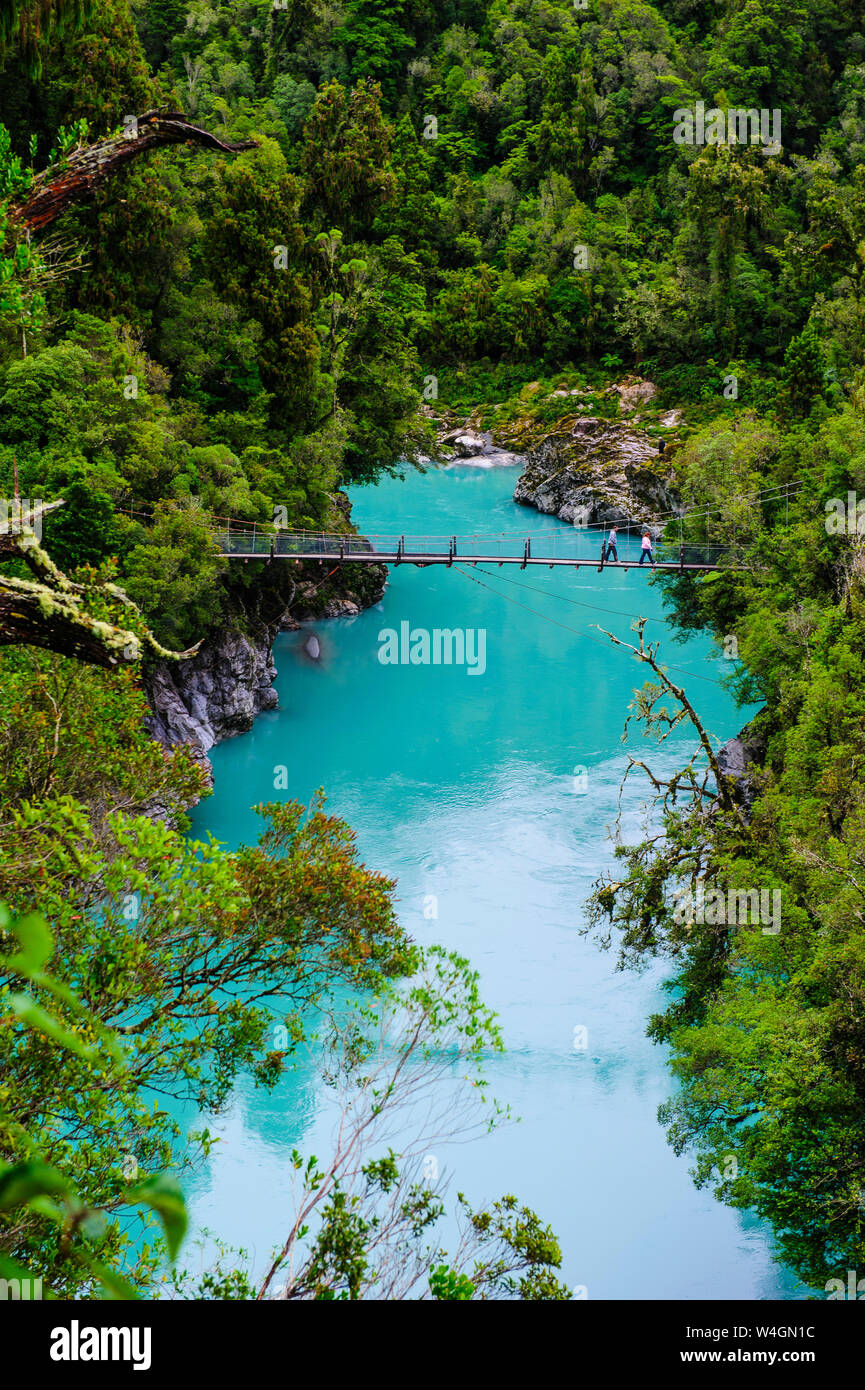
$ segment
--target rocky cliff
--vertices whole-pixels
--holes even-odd
[[[347,567],[332,575],[319,563],[287,568],[280,562],[275,574],[262,571],[257,582],[233,594],[224,625],[210,635],[194,658],[182,663],[160,663],[149,671],[144,684],[152,714],[147,723],[154,738],[166,747],[187,743],[196,759],[212,778],[208,752],[218,741],[248,731],[258,713],[278,706],[272,645],[280,629],[295,629],[307,621],[354,615],[382,598],[388,573],[385,566]]]
[[[761,790],[759,770],[765,758],[767,749],[767,738],[761,722],[761,716],[757,716],[735,737],[729,740],[718,750],[717,759],[720,772],[732,782],[733,794],[742,806],[748,819],[754,801]]]
[[[229,626],[209,638],[195,657],[184,663],[162,663],[150,673],[145,686],[152,713],[148,726],[154,738],[165,746],[188,744],[196,760],[211,772],[207,754],[214,744],[227,737],[248,731],[257,713],[276,706],[279,697],[271,686],[277,672],[272,657],[272,645],[279,627],[270,625],[249,633]]]
[[[647,413],[656,392],[652,383],[631,378],[609,389],[608,395],[619,397],[616,416],[579,414],[560,419],[555,430],[526,451],[526,466],[515,487],[514,500],[577,525],[648,525],[658,534],[663,528],[661,517],[675,510],[676,500],[669,442],[681,419],[676,411]]]

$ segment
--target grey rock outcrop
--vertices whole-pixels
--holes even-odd
[[[650,403],[657,395],[657,388],[652,382],[632,377],[628,377],[622,382],[611,388],[619,397],[619,412],[624,415]]]
[[[660,454],[658,441],[632,423],[585,416],[577,419],[568,433],[552,435],[527,454],[525,469],[515,487],[514,500],[577,525],[617,523],[622,526],[648,524],[656,530],[662,529],[661,517],[675,510],[676,502],[671,471]]]
[[[332,590],[325,566],[314,564],[304,568],[298,581],[289,580],[277,609],[272,601],[267,611],[273,621],[265,621],[255,604],[208,638],[194,658],[181,663],[161,663],[151,669],[144,684],[151,711],[147,724],[152,736],[166,748],[186,744],[212,783],[212,769],[207,755],[216,742],[249,731],[257,714],[278,706],[278,696],[272,685],[277,673],[272,652],[274,639],[281,629],[298,629],[304,621],[354,616],[381,599],[387,582],[386,566],[373,565],[358,568],[351,588],[340,574],[337,593]]]
[[[763,761],[766,751],[766,739],[752,722],[726,743],[718,750],[717,761],[721,773],[732,781],[734,795],[748,814],[760,791],[756,768]]]
[[[630,375],[602,393],[616,408],[616,416],[582,413],[562,419],[559,429],[528,449],[525,468],[515,488],[514,500],[579,526],[616,524],[626,526],[648,525],[657,535],[663,528],[662,518],[677,510],[669,438],[652,434],[645,427],[645,410],[650,409],[655,430],[675,431],[681,423],[681,412],[674,410],[658,413],[654,405],[658,390],[652,382]],[[587,396],[587,391],[558,391],[553,396]]]
[[[210,766],[207,754],[214,744],[228,737],[248,731],[259,712],[276,707],[278,696],[272,686],[276,671],[272,655],[272,643],[278,627],[263,628],[254,635],[229,627],[208,639],[194,658],[182,663],[161,663],[149,675],[146,687],[152,714],[147,722],[152,736],[165,746],[188,744],[196,760],[209,771]]]

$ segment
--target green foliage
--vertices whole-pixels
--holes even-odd
[[[61,569],[72,572],[82,566],[97,567],[106,556],[122,554],[129,544],[128,529],[118,524],[110,497],[103,493],[95,492],[83,482],[72,482],[64,488],[64,507],[50,521],[49,527],[51,555]]]
[[[354,231],[367,229],[377,209],[389,200],[393,188],[393,176],[389,164],[390,133],[380,109],[380,90],[374,84],[360,82],[350,94],[339,83],[331,82],[318,94],[306,124],[302,167],[308,181],[310,202],[330,221]]]
[[[430,1270],[429,1279],[430,1292],[435,1300],[442,1301],[470,1301],[474,1292],[474,1286],[468,1276],[459,1273],[445,1264],[441,1264]]]
[[[27,71],[33,76],[38,76],[41,71],[44,53],[47,45],[64,39],[68,40],[80,31],[85,20],[90,18],[93,6],[91,0],[53,0],[47,4],[42,0],[8,0],[0,12],[0,58],[5,58],[11,51],[20,57]]]
[[[33,649],[7,648],[0,650],[0,812],[5,819],[12,808],[27,802],[37,804],[46,796],[69,796],[87,805],[99,833],[103,833],[104,817],[109,805],[138,815],[159,804],[175,819],[182,817],[188,805],[205,792],[204,778],[185,747],[173,750],[169,757],[148,737],[142,723],[150,711],[132,670],[110,672]]]
[[[225,1102],[238,1075],[249,1071],[261,1084],[274,1085],[282,1068],[270,1066],[274,1010],[290,1021],[294,1047],[304,1035],[299,1021],[337,980],[365,991],[410,968],[413,958],[390,905],[390,883],[359,865],[349,830],[316,805],[305,819],[301,806],[271,806],[260,847],[229,855],[213,845],[191,843],[164,825],[112,811],[99,841],[83,806],[66,794],[24,803],[0,824],[1,889],[13,903],[52,915],[51,949],[65,962],[66,985],[61,995],[40,975],[33,977],[30,1002],[15,1003],[17,957],[0,971],[0,992],[33,1034],[4,1033],[1,1100],[6,1109],[2,1143],[10,1165],[23,1162],[35,1146],[49,1167],[62,1171],[88,1208],[113,1211],[126,1201],[143,1202],[160,1216],[171,1251],[182,1234],[183,1215],[175,1186],[149,1179],[124,1196],[123,1158],[147,1171],[188,1162],[177,1119],[147,1096],[175,1097],[210,1112]],[[35,1218],[0,1227],[0,1251],[46,1275],[58,1290],[72,1291],[83,1276],[67,1265],[65,1244]],[[102,1236],[103,1255],[122,1262],[124,1277],[143,1288],[153,1263],[113,1226]],[[105,1032],[122,1038],[127,1065],[106,1070],[89,1040]],[[61,1069],[52,1060],[51,1043],[76,1044]],[[45,953],[48,938],[32,933],[29,950]],[[75,998],[88,1001],[85,1021]],[[192,1146],[208,1145],[206,1130]]]
[[[280,114],[290,138],[295,141],[301,137],[305,122],[316,97],[316,90],[312,83],[306,81],[296,82],[286,73],[281,73],[275,80],[272,92],[272,99]]]
[[[166,1172],[156,1173],[133,1186],[116,1185],[115,1199],[96,1204],[85,1199],[64,1159],[49,1164],[32,1112],[5,1084],[0,1090],[0,1133],[5,1153],[23,1155],[18,1161],[0,1160],[0,1267],[5,1278],[43,1278],[45,1251],[50,1252],[49,1298],[61,1297],[71,1289],[98,1290],[103,1298],[137,1299],[136,1287],[123,1275],[119,1256],[128,1252],[129,1239],[116,1215],[118,1209],[140,1206],[155,1212],[161,1222],[168,1259],[175,1260],[186,1232],[187,1216],[183,1196],[175,1178]],[[55,953],[55,939],[41,914],[31,914],[15,922],[0,904],[0,940],[16,942],[18,951],[0,958],[0,994],[15,1021],[5,1051],[48,1070],[82,1064],[98,1076],[101,1088],[129,1086],[129,1062],[117,1031],[103,1025],[94,1009],[44,967]],[[142,1271],[153,1263],[146,1247],[141,1256]],[[16,981],[23,981],[28,992],[9,992]],[[39,995],[49,1003],[48,1009],[37,1001]]]
[[[462,957],[435,946],[415,955],[416,974],[405,984],[383,981],[372,1001],[357,1001],[326,1035],[321,1068],[340,1108],[339,1138],[328,1160],[291,1153],[295,1217],[259,1288],[258,1297],[321,1301],[515,1297],[520,1299],[565,1300],[570,1293],[556,1278],[562,1255],[552,1232],[511,1196],[476,1211],[461,1196],[455,1213],[461,1236],[453,1259],[430,1242],[447,1206],[442,1182],[426,1172],[421,1155],[435,1140],[487,1131],[508,1114],[488,1099],[482,1068],[486,1055],[503,1047],[496,1021],[480,1000],[477,975]],[[174,1278],[184,1294],[206,1288],[185,1271]],[[208,1277],[218,1288],[227,1280],[223,1253]],[[384,1146],[395,1131],[405,1136],[400,1154]],[[449,1080],[447,1104],[442,1111],[440,1086]]]
[[[130,550],[125,567],[125,587],[130,596],[146,613],[154,615],[153,623],[155,635],[165,645],[180,651],[192,644],[218,622],[225,605],[225,597],[217,581],[227,562],[219,556],[213,537],[212,522],[197,509],[179,510],[169,506],[156,508],[153,523],[140,543]]]
[[[45,263],[37,248],[12,225],[9,213],[10,204],[25,198],[33,182],[32,160],[35,153],[35,137],[31,137],[29,150],[30,158],[26,164],[19,154],[13,152],[10,134],[5,125],[0,124],[0,328],[17,330],[18,334],[40,327],[45,309],[44,285]]]
[[[731,663],[730,683],[741,700],[765,705],[750,731],[754,804],[745,818],[708,801],[699,788],[683,808],[666,781],[659,790],[660,835],[617,850],[620,872],[599,884],[593,902],[594,923],[616,927],[623,962],[637,964],[655,954],[671,961],[670,1005],[651,1020],[650,1035],[670,1047],[678,1090],[659,1112],[675,1150],[695,1154],[694,1178],[733,1206],[754,1211],[772,1225],[779,1255],[805,1283],[818,1287],[865,1259],[861,1146],[865,1084],[862,994],[865,960],[861,905],[865,836],[861,775],[865,705],[860,674],[865,653],[865,615],[860,534],[855,527],[828,528],[827,515],[865,484],[865,421],[850,408],[782,434],[747,416],[734,433],[726,420],[693,435],[679,457],[687,494],[718,506],[720,523],[747,536],[752,574],[676,580],[667,587],[681,629],[710,626],[725,642],[735,636],[739,663]],[[779,892],[781,909],[777,933],[755,922],[682,913],[678,905],[715,890],[726,895],[745,886]],[[778,503],[750,504],[750,522],[740,500],[749,479],[770,487],[792,472],[805,486]],[[815,338],[809,333],[790,355],[790,381],[817,382]],[[648,730],[662,737],[669,724],[649,715],[647,692],[635,704]]]
[[[45,543],[67,569],[116,559],[129,594],[141,606],[163,644],[183,648],[201,639],[221,620],[229,602],[220,581],[227,568],[214,549],[212,516],[270,522],[275,505],[284,506],[288,526],[324,528],[332,514],[328,492],[339,485],[333,455],[341,443],[331,428],[294,439],[288,447],[267,449],[256,442],[266,436],[261,424],[242,433],[242,457],[225,444],[210,441],[198,407],[174,400],[168,393],[169,379],[162,368],[138,348],[125,328],[76,313],[67,339],[10,365],[0,379],[3,414],[0,424],[0,475],[9,496],[15,459],[24,495],[47,499],[62,496],[67,504],[45,521]],[[384,393],[377,409],[386,410],[389,398]],[[136,504],[135,516],[123,514]]]
[[[809,323],[800,335],[792,339],[786,350],[782,372],[781,396],[786,409],[793,415],[807,414],[824,389],[826,370],[826,362],[820,339],[815,325]]]

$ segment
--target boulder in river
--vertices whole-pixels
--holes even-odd
[[[523,462],[523,455],[514,453],[495,444],[491,433],[462,426],[455,429],[450,429],[439,436],[441,458],[450,458],[465,465],[488,468],[514,465]]]

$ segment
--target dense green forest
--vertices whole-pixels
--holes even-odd
[[[865,554],[857,522],[831,527],[834,500],[865,494],[865,26],[850,0],[587,0],[276,0],[14,0],[0,19],[0,491],[66,504],[45,518],[40,576],[68,575],[92,620],[180,649],[278,595],[283,573],[227,566],[217,553],[207,514],[314,529],[344,529],[343,486],[397,473],[436,450],[430,410],[529,401],[531,383],[605,382],[626,369],[651,378],[687,422],[675,464],[682,501],[714,508],[719,535],[735,524],[753,573],[662,580],[675,624],[735,640],[730,682],[743,705],[757,702],[752,808],[668,794],[658,808],[665,837],[621,850],[621,881],[599,885],[593,918],[611,921],[626,965],[661,953],[672,961],[671,1006],[650,1027],[671,1049],[678,1090],[662,1115],[676,1148],[696,1155],[698,1181],[769,1221],[786,1264],[811,1286],[865,1261],[865,682]],[[303,1035],[302,1011],[343,983],[387,994],[412,976],[430,1052],[443,1037],[473,1064],[499,1042],[465,961],[422,958],[397,925],[389,884],[358,863],[350,831],[322,808],[268,807],[261,846],[232,855],[185,840],[182,812],[205,786],[185,749],[166,754],[144,733],[140,663],[114,669],[17,642],[0,648],[0,876],[3,1034],[0,1082],[0,1255],[4,1268],[39,1272],[61,1296],[102,1284],[118,1296],[149,1289],[164,1247],[142,1243],[127,1214],[138,1207],[161,1218],[170,1252],[183,1234],[183,1199],[166,1172],[186,1163],[177,1123],[148,1094],[216,1108],[243,1071],[270,1085]],[[337,1169],[305,1172],[323,1218],[296,1297],[359,1297],[372,1286],[368,1232],[389,1200],[393,1251],[412,1249],[437,1216],[420,1184],[404,1189],[390,1155],[369,1156],[362,1195],[347,1199]],[[433,1297],[563,1298],[554,1235],[509,1199],[470,1219],[481,1248],[469,1276],[442,1257],[428,1278]],[[176,111],[238,152],[181,142],[132,157],[43,228],[27,222],[28,199],[101,142],[134,143],[136,118]],[[696,883],[784,886],[783,930],[775,937],[721,924],[694,934],[674,914],[675,891]],[[780,111],[781,151],[744,143],[676,143],[675,115],[703,100],[708,108]],[[216,1272],[196,1291],[204,1297],[253,1297],[245,1275]],[[742,497],[797,480],[788,506],[744,504]],[[112,1156],[131,1152],[149,1178],[131,1186]],[[285,1022],[286,1047],[267,1046],[274,1008]],[[25,557],[14,555],[2,573],[28,583]],[[363,1078],[363,1046],[345,1064]]]

